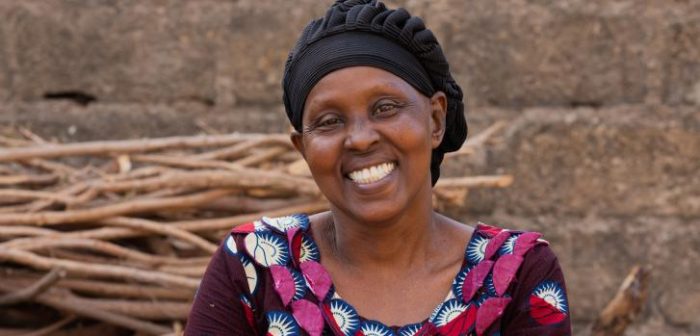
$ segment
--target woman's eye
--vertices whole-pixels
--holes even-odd
[[[375,114],[379,116],[388,116],[392,115],[397,112],[397,111],[400,107],[399,104],[393,103],[383,103],[379,105],[378,105],[375,110]]]
[[[340,123],[341,122],[340,118],[334,117],[330,118],[326,118],[318,122],[317,127],[329,127],[334,126]]]

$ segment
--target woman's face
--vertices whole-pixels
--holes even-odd
[[[376,68],[363,66],[346,68],[332,72],[321,79],[310,92],[306,100],[303,117],[303,132],[292,134],[292,140],[307,162],[314,179],[323,193],[334,206],[346,215],[365,222],[381,222],[396,218],[406,211],[431,200],[430,162],[432,149],[438,146],[444,133],[446,102],[444,94],[439,92],[432,97],[424,96],[401,78],[389,72]]]

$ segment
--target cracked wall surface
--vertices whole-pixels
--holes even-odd
[[[465,93],[471,135],[501,119],[509,124],[496,143],[466,162],[456,159],[445,163],[445,175],[468,172],[475,174],[511,173],[516,181],[508,190],[471,190],[467,208],[447,210],[469,224],[479,220],[510,227],[541,230],[558,254],[568,279],[573,319],[580,334],[612,295],[630,268],[637,263],[653,266],[652,296],[644,314],[628,335],[700,334],[700,132],[700,1],[690,0],[430,0],[389,0],[423,17],[442,42],[454,74]],[[0,0],[0,126],[25,126],[43,136],[69,141],[201,133],[204,128],[221,131],[282,132],[289,130],[281,103],[280,79],[286,55],[302,27],[314,17],[322,15],[330,1],[216,0],[181,1],[94,0],[82,1]]]

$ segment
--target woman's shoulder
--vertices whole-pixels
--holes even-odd
[[[256,220],[234,227],[227,238],[225,245],[232,245],[236,252],[251,260],[256,264],[261,267],[298,265],[302,261],[319,261],[320,257],[317,246],[309,234],[310,224],[309,216],[305,214],[294,214],[276,217],[263,216]]]
[[[292,230],[299,230],[304,231],[308,230],[310,222],[308,215],[301,213],[295,214],[275,217],[269,216],[263,216],[258,219],[250,221],[235,227],[231,230],[231,234],[247,234],[253,232],[257,232],[270,231],[283,234]]]
[[[505,259],[515,259],[521,261],[524,257],[530,258],[530,251],[534,249],[540,250],[540,247],[545,247],[545,250],[552,252],[546,247],[550,244],[543,237],[541,233],[533,231],[509,229],[499,226],[479,222],[475,227],[471,237],[467,248],[466,257],[470,263],[476,264],[484,260],[489,260],[496,261],[500,259],[504,256],[512,256]],[[537,253],[548,253],[546,251]]]

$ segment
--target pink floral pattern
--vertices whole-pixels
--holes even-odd
[[[240,291],[239,296],[242,306],[242,324],[238,328],[245,328],[252,335],[258,335],[257,330],[267,330],[267,335],[403,336],[422,335],[497,335],[519,323],[553,326],[554,333],[535,333],[531,335],[568,335],[570,331],[566,295],[560,270],[556,264],[554,279],[542,278],[523,295],[520,283],[514,285],[517,277],[539,277],[521,270],[528,252],[537,246],[546,246],[539,233],[512,231],[481,224],[477,226],[466,249],[462,270],[455,277],[451,290],[445,301],[436,307],[432,315],[423,321],[405,326],[391,327],[376,321],[364,319],[351,304],[345,301],[335,293],[331,277],[320,262],[320,255],[311,234],[308,217],[303,214],[277,218],[268,218],[238,227],[222,243],[224,263],[234,275],[230,278]],[[195,312],[203,289],[200,289],[187,330],[189,334],[197,335],[198,316]],[[205,275],[202,286],[212,291],[211,279]],[[209,268],[218,267],[215,258]],[[503,321],[506,317],[514,322]],[[241,261],[248,261],[247,267]]]

